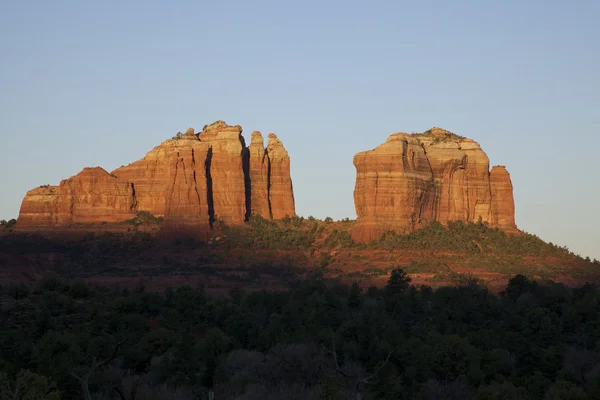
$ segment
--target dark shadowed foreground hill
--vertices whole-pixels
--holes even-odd
[[[132,289],[90,285],[80,280],[64,280],[48,275],[34,285],[10,285],[0,288],[0,394],[12,399],[16,390],[26,399],[304,399],[593,399],[600,395],[600,295],[593,285],[569,288],[561,284],[539,283],[520,275],[511,279],[501,295],[495,295],[473,280],[447,287],[409,286],[410,280],[402,270],[396,269],[384,287],[364,290],[357,284],[348,285],[325,280],[319,272],[283,291],[262,290],[250,294],[240,284],[229,290],[228,296],[209,296],[202,287],[181,286],[158,293],[147,292],[143,283]]]

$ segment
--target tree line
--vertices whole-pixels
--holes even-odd
[[[202,287],[183,286],[155,294],[146,290],[142,281],[135,289],[89,285],[82,281],[68,281],[49,274],[33,286],[15,285],[0,287],[0,399],[156,399],[565,399],[600,399],[600,297],[594,285],[570,288],[558,283],[534,281],[521,275],[513,277],[499,296],[473,281],[436,289],[426,286],[411,286],[409,276],[400,269],[394,269],[385,288],[362,288],[358,282],[350,284],[325,280],[318,272],[288,290],[247,292],[237,286],[222,296],[208,296]]]

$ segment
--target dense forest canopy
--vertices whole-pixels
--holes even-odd
[[[573,289],[553,282],[538,282],[518,274],[498,296],[474,281],[446,287],[411,286],[407,273],[396,268],[385,287],[363,290],[357,282],[349,285],[326,280],[318,271],[288,290],[246,292],[240,285],[224,296],[209,296],[202,287],[183,286],[155,294],[146,290],[142,281],[135,289],[96,286],[48,275],[33,286],[11,285],[0,288],[0,390],[4,399],[195,399],[200,398],[235,399],[600,399],[600,294],[592,284]]]

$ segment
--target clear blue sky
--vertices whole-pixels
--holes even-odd
[[[436,125],[479,141],[494,164],[507,164],[514,184],[518,227],[584,255],[600,258],[600,130],[600,0],[350,1],[244,1],[3,1],[0,7],[0,218],[16,218],[24,192],[41,184],[56,184],[87,166],[99,165],[109,170],[138,159],[162,140],[190,127],[199,128],[218,119],[243,126],[246,133],[256,130],[278,133],[291,154],[297,212],[304,216],[354,218],[353,193],[355,174],[352,159],[356,152],[375,147],[395,131],[422,131]]]

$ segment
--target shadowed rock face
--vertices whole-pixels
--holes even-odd
[[[195,134],[192,128],[172,139],[167,140],[147,153],[144,158],[115,170],[110,174],[100,168],[86,168],[79,174],[62,182],[59,186],[42,187],[29,191],[22,202],[18,225],[24,227],[63,225],[75,223],[119,222],[132,218],[137,211],[146,211],[165,218],[164,230],[187,235],[191,232],[201,232],[202,236],[209,229],[215,217],[232,224],[243,223],[251,213],[267,218],[280,218],[286,215],[295,216],[293,196],[289,168],[289,157],[282,144],[278,139],[269,142],[269,149],[264,149],[264,142],[259,132],[253,133],[251,146],[246,147],[241,126],[230,126],[221,120],[205,127],[201,133]]]
[[[516,229],[514,222],[514,204],[509,176],[505,169],[489,169],[489,159],[477,143],[439,128],[433,128],[422,134],[395,133],[391,135],[385,143],[372,150],[358,153],[354,158],[357,175],[354,197],[358,219],[352,235],[355,240],[365,242],[378,238],[387,231],[392,230],[401,233],[411,232],[430,222],[437,221],[445,224],[450,221],[459,220],[470,222],[487,222],[493,226]]]

